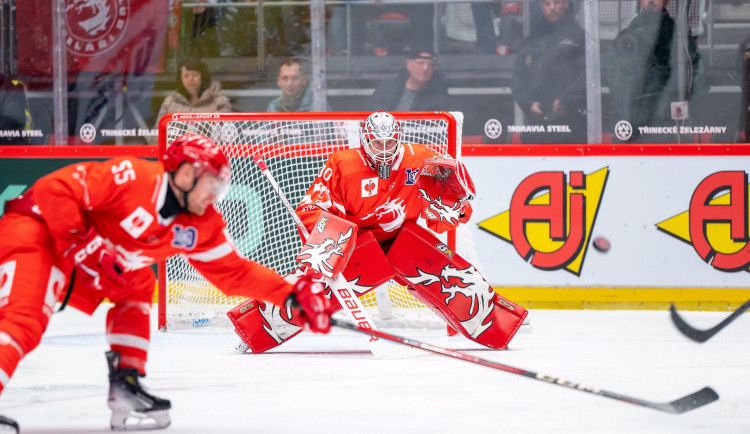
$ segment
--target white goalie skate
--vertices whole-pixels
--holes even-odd
[[[168,411],[171,407],[171,401],[156,397],[146,392],[141,386],[138,380],[139,374],[136,369],[119,368],[120,355],[115,351],[110,351],[106,353],[109,369],[110,388],[108,398],[108,407],[112,410],[111,429],[117,431],[146,430],[162,429],[168,427],[171,421]]]

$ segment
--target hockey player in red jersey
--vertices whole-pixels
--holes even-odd
[[[527,315],[526,309],[502,297],[493,290],[478,270],[416,222],[421,216],[432,231],[442,233],[468,221],[472,211],[469,201],[475,196],[473,183],[462,163],[448,156],[439,156],[424,145],[401,143],[401,124],[390,114],[381,110],[368,116],[361,126],[360,148],[339,151],[332,154],[313,182],[295,212],[310,231],[323,213],[328,213],[356,224],[358,228],[356,244],[343,274],[360,296],[392,278],[406,286],[412,295],[427,305],[453,328],[471,340],[491,348],[505,349]],[[261,352],[280,344],[301,331],[287,325],[289,318],[282,315],[259,315],[242,303],[228,313],[247,348],[255,352]],[[336,301],[332,301],[335,310],[341,308]]]
[[[231,175],[230,163],[219,146],[203,136],[191,134],[177,138],[158,162],[123,157],[101,162],[82,162],[61,169],[39,179],[28,191],[7,203],[0,224],[0,392],[6,386],[20,360],[38,345],[58,301],[68,297],[68,304],[90,315],[105,297],[113,303],[106,317],[106,337],[111,350],[107,352],[110,386],[108,404],[112,411],[111,427],[116,430],[164,428],[169,425],[170,402],[147,393],[140,385],[139,378],[145,375],[149,343],[149,314],[156,281],[150,265],[176,254],[181,254],[208,279],[228,295],[251,297],[290,308],[300,320],[299,324],[317,332],[327,332],[330,328],[327,298],[322,295],[322,286],[304,275],[291,285],[270,269],[241,257],[235,249],[222,217],[211,205],[224,191]],[[13,420],[0,417],[0,423],[13,428]]]

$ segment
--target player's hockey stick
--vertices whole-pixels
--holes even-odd
[[[689,325],[678,313],[673,302],[670,306],[670,310],[672,321],[679,331],[692,340],[702,343],[706,341],[723,329],[730,323],[736,319],[750,307],[750,300],[748,300],[730,315],[714,327],[703,330],[697,329]]]
[[[717,400],[719,396],[712,388],[707,387],[676,400],[666,403],[659,403],[631,397],[625,395],[572,382],[563,379],[502,364],[470,355],[465,353],[405,338],[376,330],[364,329],[340,320],[332,319],[332,324],[337,327],[380,338],[419,349],[481,365],[498,370],[565,387],[620,401],[669,413],[678,414],[687,412]]]
[[[357,324],[366,325],[374,329],[375,325],[371,317],[365,310],[356,294],[349,286],[345,278],[340,273],[331,278],[326,278],[326,282],[348,316]],[[306,241],[309,236],[309,232],[300,219],[276,181],[261,156],[253,156],[254,161],[269,182]],[[396,347],[387,342],[379,340],[376,336],[368,336],[368,343],[371,351],[376,357],[388,359],[410,357],[417,355],[413,350],[409,352],[396,351]]]

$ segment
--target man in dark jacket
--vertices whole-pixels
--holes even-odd
[[[740,84],[742,91],[742,97],[739,110],[740,114],[740,124],[739,131],[741,134],[739,142],[743,142],[750,143],[750,36],[749,36],[741,42],[739,46],[738,69],[740,80]]]
[[[516,58],[512,83],[512,90],[515,101],[524,112],[526,125],[536,127],[538,132],[526,132],[520,137],[524,143],[586,143],[586,119],[585,114],[586,98],[584,33],[576,23],[569,0],[540,0],[539,4],[546,22],[544,26],[535,33],[524,39]]]
[[[699,93],[705,93],[709,88],[697,48],[696,38],[688,34],[686,40],[675,44],[675,21],[666,10],[667,0],[639,0],[640,11],[627,28],[619,33],[611,48],[605,55],[603,63],[612,100],[612,116],[614,122],[627,121],[632,125],[633,135],[629,140],[651,142],[676,141],[676,136],[672,134],[650,134],[640,138],[638,127],[650,127],[675,126],[671,111],[671,103],[679,101],[683,98],[687,100]],[[688,75],[681,98],[678,83],[677,49],[687,49],[686,61],[690,65],[685,65]]]
[[[411,49],[405,49],[406,55],[406,67],[400,71],[396,77],[382,81],[377,87],[366,103],[368,109],[382,109],[388,111],[418,111],[449,110],[447,85],[441,73],[435,71],[436,56],[432,49],[424,46]]]

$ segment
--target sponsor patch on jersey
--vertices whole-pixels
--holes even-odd
[[[325,230],[327,223],[329,220],[329,218],[322,215],[316,224],[316,228],[321,235]]]
[[[255,302],[252,302],[251,300],[251,302],[244,306],[241,306],[239,310],[240,313],[244,313],[249,310],[255,307]]]
[[[143,208],[140,206],[128,216],[120,222],[120,226],[131,236],[136,239],[143,234],[153,221],[155,217]]]
[[[376,195],[378,190],[378,177],[372,177],[374,178],[369,178],[361,180],[361,197],[371,197]]]
[[[416,184],[416,180],[420,170],[419,168],[415,169],[407,168],[409,169],[405,169],[406,176],[405,185],[414,185]]]
[[[173,239],[171,244],[173,247],[187,249],[185,250],[190,250],[194,248],[196,244],[197,238],[197,229],[191,226],[185,227],[178,225],[173,225]]]

